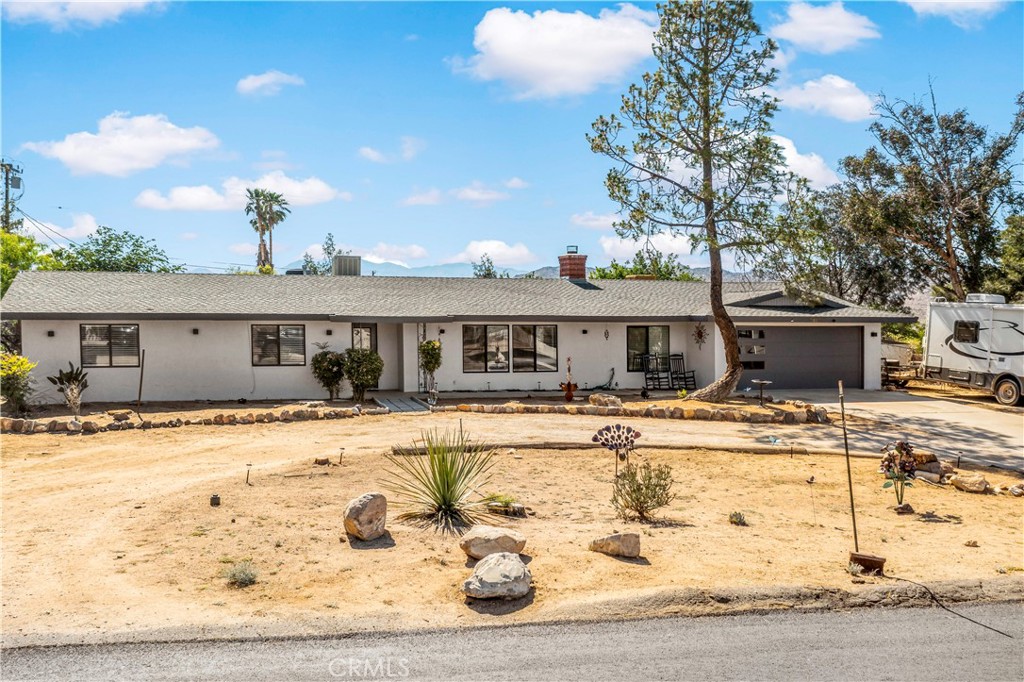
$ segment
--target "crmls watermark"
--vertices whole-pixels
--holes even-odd
[[[328,669],[331,676],[335,677],[353,679],[385,679],[404,678],[409,676],[409,660],[405,658],[382,657],[374,658],[359,658],[348,657],[334,659],[329,663]]]

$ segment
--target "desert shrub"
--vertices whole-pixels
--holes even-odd
[[[331,351],[324,347],[311,358],[310,367],[315,379],[324,389],[328,391],[330,400],[336,400],[341,384],[345,377],[345,359],[342,353]]]
[[[37,365],[24,356],[2,352],[0,356],[0,393],[13,413],[24,413],[27,409],[27,402],[32,390],[31,370]]]
[[[728,519],[730,524],[738,526],[747,526],[748,524],[743,513],[738,511],[730,512]]]
[[[250,586],[256,583],[258,574],[251,561],[246,560],[234,564],[226,573],[228,584],[235,587],[242,588]]]
[[[344,374],[348,379],[353,389],[353,400],[361,403],[365,398],[365,390],[376,385],[383,371],[384,364],[382,359],[376,351],[369,349],[350,348],[345,351],[343,364]]]
[[[88,388],[87,373],[83,371],[81,367],[75,367],[73,363],[69,361],[69,371],[59,370],[57,375],[47,377],[48,381],[58,387],[58,391],[62,394],[66,403],[73,413],[76,419],[80,416],[81,408],[81,395]]]
[[[472,442],[464,432],[432,431],[422,433],[422,444],[414,443],[411,448],[395,447],[396,454],[385,456],[392,466],[385,474],[384,488],[395,494],[397,503],[412,508],[396,518],[429,526],[446,533],[457,533],[482,519],[488,498],[478,495],[479,499],[474,500],[470,497],[488,483],[493,462],[494,451],[479,443]]]
[[[670,466],[663,464],[653,467],[647,462],[640,465],[627,464],[616,479],[614,486],[612,503],[621,519],[628,520],[635,518],[640,521],[649,521],[655,511],[668,505],[676,496],[671,491],[674,481]]]
[[[501,493],[497,493],[486,496],[489,503],[496,503],[504,507],[510,507],[518,502],[517,498],[509,494]]]
[[[862,565],[852,561],[850,561],[847,569],[850,574],[854,576],[859,576],[863,574],[865,569]]]
[[[686,389],[679,389],[677,392],[677,397],[680,399],[684,399],[687,397],[688,393]]]

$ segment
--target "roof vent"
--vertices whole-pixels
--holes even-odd
[[[968,293],[966,297],[966,303],[973,303],[996,304],[1005,304],[1006,301],[1004,296],[996,294],[974,293]]]
[[[559,277],[574,280],[585,280],[587,277],[587,270],[586,266],[587,256],[583,254],[578,254],[578,247],[574,245],[567,246],[567,253],[563,255],[559,256]]]
[[[305,270],[301,268],[296,268],[294,269],[290,269],[286,270],[285,275],[303,275],[307,274]]]
[[[337,276],[361,276],[361,256],[341,255],[334,255],[332,262],[332,275]]]

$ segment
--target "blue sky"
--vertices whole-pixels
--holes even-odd
[[[142,2],[4,2],[2,29],[2,154],[24,168],[25,191],[19,207],[41,224],[44,240],[80,239],[102,224],[152,237],[177,262],[221,268],[255,263],[256,236],[243,212],[245,186],[261,185],[284,193],[293,213],[275,232],[275,265],[291,263],[331,232],[339,244],[369,258],[415,265],[475,261],[486,251],[497,264],[522,269],[551,265],[568,244],[578,244],[594,265],[629,256],[637,249],[609,229],[617,207],[607,198],[602,182],[610,162],[592,153],[584,137],[594,119],[617,111],[621,92],[654,64],[649,49],[655,17],[652,3]],[[792,168],[821,186],[834,179],[838,159],[867,149],[873,96],[907,97],[921,97],[932,79],[941,109],[964,108],[995,132],[1009,127],[1015,94],[1024,87],[1024,18],[1021,3],[980,0],[973,2],[757,2],[754,12],[764,31],[780,42],[778,94],[783,101],[774,126]],[[705,262],[701,254],[690,255],[686,239],[663,237],[655,244],[694,265]]]

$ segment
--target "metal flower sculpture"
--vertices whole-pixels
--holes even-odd
[[[592,442],[599,443],[616,454],[615,461],[615,474],[618,478],[618,464],[620,460],[625,461],[628,467],[629,453],[635,449],[635,442],[642,434],[632,427],[617,424],[603,426],[592,438]]]
[[[571,367],[572,359],[571,356],[567,358],[566,382],[559,384],[560,388],[565,394],[565,400],[568,402],[572,402],[574,396],[574,392],[578,389],[578,384],[574,383],[572,378]]]
[[[907,441],[895,441],[889,443],[881,449],[884,454],[881,462],[879,472],[884,474],[887,480],[883,484],[884,488],[894,487],[897,500],[897,512],[908,513],[913,511],[909,504],[904,505],[904,493],[906,487],[912,487],[910,480],[916,477],[916,462],[912,446]]]

